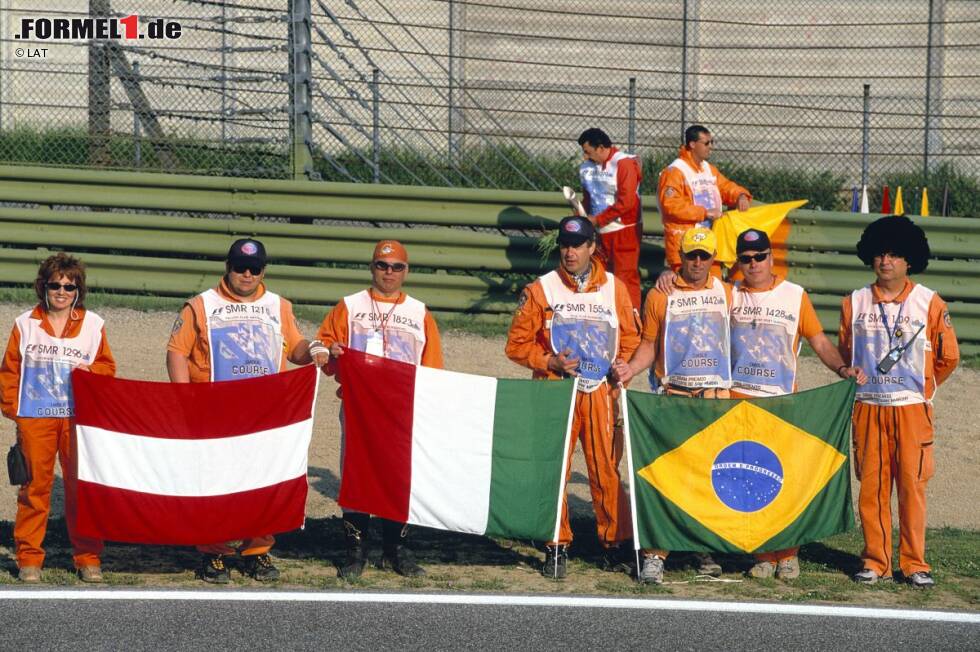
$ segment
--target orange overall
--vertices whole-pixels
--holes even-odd
[[[601,247],[606,258],[605,262],[610,272],[627,286],[633,307],[640,307],[641,291],[639,268],[639,259],[642,230],[642,212],[638,189],[642,179],[641,167],[638,159],[626,158],[619,161],[617,168],[615,203],[593,216],[598,231],[618,220],[627,228],[600,234]],[[589,193],[583,189],[583,205],[591,215]],[[610,151],[610,157],[614,156],[619,150],[613,146]]]
[[[339,301],[325,317],[318,331],[317,337],[328,349],[333,342],[349,346],[349,316],[345,301]],[[439,330],[436,323],[430,312],[426,310],[423,328],[426,340],[426,344],[422,352],[420,365],[427,367],[440,369],[444,367]],[[380,296],[371,288],[371,296],[377,303],[390,305],[404,302],[406,295],[402,292],[394,300]],[[336,362],[332,357],[324,369],[325,374],[332,375],[336,372]],[[338,388],[338,397],[342,391]]]
[[[808,339],[822,332],[822,327],[808,294],[804,291],[801,302],[797,333],[792,348],[794,353],[799,352],[800,340],[801,336]],[[782,550],[755,554],[755,558],[759,561],[768,561],[774,563],[794,557],[798,554],[799,546]],[[769,288],[752,289],[740,284],[738,292],[763,292],[774,288],[784,281],[777,277]],[[750,399],[756,397],[732,389],[731,398],[739,398]],[[794,392],[798,388],[794,382]]]
[[[658,198],[662,213],[661,217],[664,229],[664,245],[666,262],[675,272],[680,266],[679,246],[682,236],[690,228],[707,219],[707,209],[694,203],[693,193],[686,181],[683,172],[673,167],[667,167],[661,172],[658,185]],[[728,206],[734,206],[741,194],[746,194],[751,201],[751,192],[728,179],[709,163],[709,167],[716,180],[716,184],[723,203]],[[686,147],[682,146],[678,156],[694,170],[698,169],[691,153]]]
[[[202,297],[196,296],[184,305],[175,323],[168,345],[168,350],[178,353],[188,358],[191,383],[211,381],[210,350],[207,321]],[[243,556],[261,555],[269,552],[275,540],[271,534],[237,541],[196,546],[200,553],[215,555],[234,555],[237,548]],[[296,346],[303,340],[292,311],[291,303],[282,298],[280,305],[280,316],[284,348],[279,371],[286,371],[286,360],[292,356]],[[242,302],[229,292],[223,278],[215,290],[226,301]],[[266,293],[265,285],[261,283],[259,289],[251,299],[255,302]]]
[[[859,400],[855,404],[852,421],[855,472],[860,483],[859,511],[865,543],[862,558],[865,567],[886,578],[893,574],[891,497],[893,482],[897,489],[899,514],[899,567],[905,576],[931,569],[925,560],[926,509],[926,486],[934,471],[933,444],[934,438],[932,398],[938,386],[946,380],[958,364],[959,352],[957,340],[949,319],[947,306],[937,293],[930,301],[924,334],[932,348],[925,350],[925,380],[923,402],[901,405],[880,405]],[[849,296],[842,303],[839,337],[840,352],[845,361],[852,361],[852,306]],[[904,302],[916,284],[906,279],[906,286],[891,302]],[[872,300],[876,305],[882,301],[877,286],[871,285]],[[876,374],[876,369],[864,369],[869,378]]]
[[[350,313],[346,299],[342,299],[325,317],[316,336],[328,349],[334,343],[352,346]],[[438,327],[430,311],[425,309],[421,328],[425,343],[418,355],[418,363],[426,367],[442,369],[444,364]],[[372,304],[372,312],[378,311],[378,328],[383,332],[399,305],[404,305],[409,298],[403,291],[393,298],[382,296],[372,287],[367,290]],[[342,514],[347,532],[357,532],[356,537],[366,536],[370,515],[344,508]],[[388,548],[397,545],[399,540],[407,534],[404,523],[382,519],[383,545]],[[341,433],[340,469],[343,474],[346,437],[342,410],[340,417]],[[337,359],[332,356],[322,370],[326,375],[335,375],[337,371]],[[383,344],[380,351],[387,356],[391,354]],[[342,387],[338,386],[335,394],[342,399]]]
[[[653,288],[647,293],[642,322],[642,341],[654,344],[657,354],[652,369],[658,380],[662,381],[665,375],[665,363],[667,342],[665,336],[666,331],[665,326],[667,311],[668,295]],[[706,398],[729,398],[731,390],[722,388],[706,389],[701,393],[668,387],[665,393]],[[732,287],[710,275],[705,286],[711,289],[717,282],[722,284],[728,307],[732,305]],[[673,280],[674,292],[690,292],[695,290],[678,274]],[[665,559],[669,551],[658,549],[644,549],[644,554],[653,554]]]
[[[624,450],[623,436],[619,428],[614,428],[615,423],[613,406],[618,397],[618,391],[605,382],[590,393],[579,391],[576,397],[572,427],[572,438],[581,441],[585,456],[599,539],[604,547],[613,547],[632,536],[629,502],[620,479],[619,466]],[[548,368],[548,359],[554,355],[547,324],[553,312],[547,301],[540,279],[526,286],[512,321],[505,350],[507,356],[515,362],[532,370],[535,379],[559,379]],[[639,344],[639,328],[628,290],[623,282],[615,277],[615,307],[619,325],[618,357],[628,361]],[[583,292],[594,292],[607,281],[606,270],[600,262],[593,260],[591,276]],[[573,538],[569,523],[566,491],[563,501],[559,540],[550,544],[569,544]],[[575,447],[574,442],[569,448],[567,464],[566,486],[571,473],[571,462]],[[560,268],[561,279],[570,288],[576,288],[575,282]]]
[[[18,490],[18,506],[13,529],[18,567],[43,565],[45,554],[42,544],[46,533],[54,475],[54,466],[56,455],[60,462],[65,493],[65,515],[76,568],[99,565],[103,544],[100,540],[76,536],[75,529],[77,514],[76,491],[77,474],[74,425],[69,418],[33,418],[17,417],[22,362],[19,329],[15,326],[10,336],[0,369],[0,406],[4,415],[14,420],[17,426],[17,436],[31,470],[32,481]],[[103,327],[100,347],[90,367],[91,372],[110,376],[115,374],[115,364]],[[73,338],[79,335],[86,310],[75,307],[62,335],[66,338]],[[44,310],[38,305],[31,314],[31,319],[41,319],[40,326],[49,336],[56,336]]]

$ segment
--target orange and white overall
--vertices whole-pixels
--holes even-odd
[[[633,155],[626,154],[613,147],[608,160],[602,166],[590,160],[582,163],[578,169],[583,192],[583,205],[590,217],[594,218],[609,271],[627,286],[633,307],[640,308],[641,290],[639,271],[639,259],[642,229],[642,210],[639,191],[642,175],[639,159]]]
[[[731,385],[730,311],[733,299],[731,286],[709,275],[705,286],[700,289],[691,288],[679,274],[673,279],[674,291],[669,295],[654,289],[648,292],[643,315],[642,341],[654,343],[657,353],[652,370],[651,386],[656,392],[700,398],[729,398]],[[658,549],[645,549],[643,554],[666,558],[669,551]]]
[[[808,339],[822,332],[822,327],[807,293],[799,285],[777,278],[769,288],[753,289],[740,283],[736,284],[731,318],[732,334],[733,380],[732,398],[746,398],[784,395],[797,391],[797,359],[802,337]],[[797,556],[799,547],[755,554],[756,560],[774,563]]]
[[[184,305],[176,322],[168,344],[168,351],[174,351],[188,358],[191,382],[210,382],[252,377],[285,371],[287,360],[303,338],[297,327],[290,302],[270,292],[261,284],[251,301],[242,301],[229,292],[223,278],[218,286],[195,297]],[[233,555],[237,550],[244,556],[267,554],[275,542],[273,535],[262,535],[239,541],[213,543],[196,546],[199,552],[212,555]],[[236,358],[214,354],[223,346],[245,347],[249,362],[243,365],[227,362]]]
[[[706,161],[698,168],[689,149],[682,146],[676,159],[662,171],[659,178],[657,195],[659,209],[664,229],[664,245],[666,262],[676,272],[680,266],[679,246],[684,233],[689,229],[707,220],[707,213],[709,209],[735,205],[740,195],[745,194],[751,201],[751,193],[743,187],[729,180],[713,165]]]
[[[552,344],[556,323],[562,321],[564,315],[556,312],[557,303],[565,303],[564,297],[574,295],[576,304],[603,305],[605,310],[589,313],[597,317],[591,326],[603,333],[602,339],[610,345],[607,355],[611,364],[613,357],[629,360],[639,343],[638,320],[624,283],[607,272],[600,262],[593,258],[591,275],[583,289],[579,290],[575,281],[562,268],[534,281],[525,288],[511,324],[505,351],[509,359],[531,369],[536,379],[559,379],[548,368],[548,359],[555,354]],[[599,540],[606,547],[613,547],[632,537],[629,502],[621,482],[619,466],[624,450],[623,434],[616,427],[613,406],[619,392],[603,380],[581,380],[575,401],[572,428],[573,443],[569,448],[567,464],[566,486],[571,473],[571,460],[575,450],[574,439],[581,441],[586,462]],[[559,540],[549,544],[569,544],[573,538],[569,523],[566,491],[563,501]],[[566,324],[578,322],[580,315],[565,314]]]
[[[865,542],[862,558],[865,567],[885,578],[893,575],[891,497],[893,484],[897,488],[899,516],[899,567],[904,575],[931,570],[925,560],[926,486],[934,471],[934,437],[932,400],[939,385],[947,379],[959,362],[958,343],[949,319],[947,306],[935,292],[907,280],[904,288],[892,301],[883,301],[875,285],[865,286],[842,301],[839,341],[840,352],[844,360],[863,368],[870,382],[858,387],[852,421],[855,471],[860,482],[859,511]],[[895,365],[885,373],[878,371],[878,365],[894,347],[910,343]]]
[[[104,322],[99,316],[82,308],[74,308],[62,334],[55,334],[46,312],[40,305],[18,317],[10,336],[0,369],[0,406],[4,415],[14,420],[17,426],[17,435],[32,475],[32,480],[19,489],[14,529],[17,562],[19,567],[44,565],[45,553],[42,545],[46,533],[56,458],[60,461],[65,493],[65,515],[76,568],[99,565],[103,544],[100,540],[81,537],[75,533],[77,514],[77,460],[75,456],[74,405],[70,390],[70,371],[80,364],[86,364],[92,373],[115,375],[115,363],[105,336]]]

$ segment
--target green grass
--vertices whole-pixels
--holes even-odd
[[[141,149],[141,165],[136,164],[134,140],[130,135],[114,134],[109,139],[109,159],[106,167],[156,172],[161,171],[223,176],[243,176],[267,178],[288,178],[291,172],[288,152],[252,146],[238,146],[222,147],[218,144],[194,139],[173,139],[167,141],[167,147],[176,162],[176,169],[166,169],[151,143],[144,138]],[[25,164],[90,167],[89,152],[90,138],[84,129],[65,128],[36,131],[26,127],[0,132],[0,162]]]
[[[753,601],[807,602],[980,610],[980,532],[946,528],[928,530],[926,555],[938,584],[935,589],[923,591],[898,583],[880,583],[874,586],[856,585],[849,577],[860,568],[861,534],[853,531],[803,546],[800,553],[802,576],[791,582],[746,579],[742,574],[754,563],[749,555],[715,555],[725,570],[724,582],[696,582],[691,557],[679,552],[667,558],[664,586],[640,585],[624,574],[600,571],[598,565],[602,555],[591,518],[576,518],[571,525],[577,537],[570,551],[568,579],[557,581],[539,576],[542,554],[532,542],[502,540],[416,528],[411,531],[409,542],[428,574],[418,578],[403,578],[374,567],[380,548],[380,526],[373,522],[367,534],[373,545],[371,561],[361,578],[348,582],[337,579],[335,565],[344,558],[343,530],[339,517],[308,519],[305,530],[280,535],[272,553],[283,577],[266,588],[433,591],[442,590],[505,593],[547,593],[646,596]],[[107,585],[164,588],[203,587],[194,574],[201,556],[189,547],[141,546],[109,543],[102,558]],[[41,583],[50,586],[82,586],[74,572],[63,518],[50,522],[45,546],[48,556]],[[229,560],[233,578],[230,587],[215,589],[256,588],[256,583],[242,575],[235,560]],[[9,556],[0,570],[0,584],[15,584],[16,568]],[[12,523],[0,521],[0,540],[12,541]]]

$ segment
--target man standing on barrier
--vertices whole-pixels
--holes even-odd
[[[893,483],[897,486],[900,530],[899,567],[906,581],[920,589],[934,586],[930,565],[925,560],[926,486],[934,471],[934,437],[932,400],[938,388],[951,374],[959,362],[958,342],[950,321],[948,307],[938,294],[908,278],[925,270],[931,253],[923,230],[906,217],[884,217],[868,225],[857,244],[858,257],[875,272],[875,282],[855,291],[842,301],[839,336],[840,354],[870,376],[870,382],[857,391],[853,419],[854,468],[860,483],[859,510],[865,545],[861,556],[864,567],[853,579],[866,585],[893,578],[891,496]]]
[[[208,290],[186,302],[174,324],[167,351],[167,369],[171,383],[231,381],[277,373],[286,370],[286,360],[298,365],[311,364],[314,355],[325,364],[328,351],[318,342],[309,343],[299,332],[290,302],[267,290],[264,281],[266,269],[266,252],[262,243],[253,239],[239,239],[230,246],[225,265],[225,274],[216,288]],[[280,574],[268,554],[274,542],[272,534],[242,540],[201,545],[196,547],[203,555],[200,577],[207,582],[225,584],[231,580],[225,558],[239,553],[244,561],[243,573],[259,581],[277,580]]]
[[[371,265],[372,287],[346,297],[337,303],[321,324],[318,337],[330,350],[330,361],[324,371],[332,376],[336,370],[336,361],[343,353],[343,346],[381,357],[433,368],[444,368],[440,337],[436,322],[425,305],[402,291],[402,286],[409,271],[407,250],[396,240],[381,240],[374,249]],[[355,579],[361,575],[367,562],[369,550],[368,530],[370,514],[344,510],[343,515],[347,553],[337,574],[345,580]],[[425,574],[404,542],[408,532],[407,524],[382,519],[382,555],[379,567],[391,569],[402,576],[420,576]],[[341,412],[341,470],[344,452],[343,412]]]
[[[731,317],[732,372],[732,398],[748,398],[786,395],[797,391],[797,359],[800,348],[800,337],[805,338],[822,363],[842,378],[856,378],[859,385],[868,379],[860,368],[849,366],[825,334],[808,295],[801,286],[779,278],[772,271],[772,251],[768,236],[762,230],[748,229],[738,236],[736,247],[738,268],[745,279],[735,284]],[[790,580],[799,577],[798,547],[756,554],[757,563],[749,570],[750,577]]]
[[[676,271],[680,266],[679,245],[684,233],[693,226],[699,225],[710,228],[714,220],[721,216],[725,206],[734,206],[743,212],[750,207],[752,196],[747,189],[727,179],[715,166],[708,162],[715,142],[713,135],[703,125],[691,125],[685,132],[685,143],[680,148],[678,157],[661,172],[658,185],[658,203],[664,229],[664,247],[667,265],[672,270]]]
[[[648,293],[643,316],[642,341],[628,364],[620,360],[613,365],[614,376],[625,385],[638,373],[652,370],[656,390],[661,393],[698,398],[728,398],[731,385],[731,365],[729,315],[732,298],[732,287],[709,274],[717,247],[716,237],[710,229],[696,226],[685,233],[680,244],[681,267],[669,295],[653,288]],[[663,582],[664,561],[668,551],[643,549],[643,562],[638,577],[641,582],[659,584]],[[698,574],[719,576],[723,569],[707,554],[698,553]]]
[[[578,378],[571,437],[581,440],[586,461],[599,539],[606,552],[604,561],[608,569],[628,569],[633,552],[620,545],[632,536],[629,503],[621,482],[619,468],[624,444],[621,426],[614,428],[614,402],[618,392],[611,388],[608,378],[614,359],[629,359],[639,343],[638,319],[625,284],[606,271],[601,262],[593,258],[596,248],[596,232],[590,219],[574,216],[561,220],[557,238],[560,254],[560,267],[527,285],[522,294],[511,324],[505,351],[511,360],[532,370],[534,379]],[[559,540],[548,543],[542,575],[561,579],[567,573],[567,548],[572,540],[566,494],[563,500]],[[569,449],[567,482],[571,467],[572,445]]]
[[[598,231],[603,251],[607,259],[608,270],[626,285],[634,307],[639,307],[641,298],[641,288],[638,268],[642,227],[642,211],[639,192],[642,175],[639,159],[633,155],[624,153],[613,147],[609,136],[599,128],[589,128],[579,136],[578,143],[582,148],[584,160],[578,169],[583,193],[583,206]]]

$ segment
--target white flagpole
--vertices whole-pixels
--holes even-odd
[[[577,395],[579,378],[576,376],[575,380],[572,384],[572,395],[569,409],[567,422],[561,474],[559,481],[559,486],[556,518],[553,533],[552,541],[559,542],[562,511],[562,504],[565,494],[566,489],[565,482],[569,460],[569,453],[571,442],[571,433],[575,406]]]
[[[634,464],[632,451],[629,414],[627,396],[628,389],[623,386],[620,396],[620,406],[624,421],[624,443],[626,448],[628,465],[631,515],[633,534],[633,541],[637,562],[637,572],[639,572],[639,549],[640,551],[638,532],[635,479]]]

